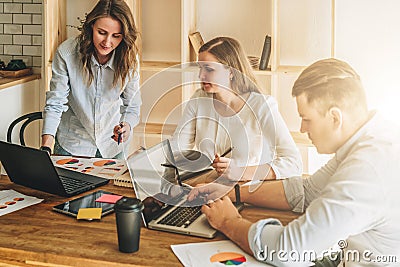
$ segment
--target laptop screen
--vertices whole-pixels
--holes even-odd
[[[170,145],[169,140],[167,139],[152,147],[128,158],[127,162],[134,186],[136,197],[144,203],[145,207],[145,213],[149,210],[156,210],[164,206],[175,206],[182,201],[188,192],[187,188],[180,185],[178,181],[178,173],[176,169],[172,151]],[[150,219],[149,216],[145,216],[147,221]]]
[[[152,147],[137,154],[130,156],[127,160],[129,171],[131,175],[136,197],[144,203],[143,217],[145,225],[169,209],[170,207],[179,205],[185,198],[190,189],[181,185],[179,181],[178,174],[170,144],[168,138],[160,143]]]

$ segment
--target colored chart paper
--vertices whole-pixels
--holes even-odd
[[[217,267],[230,266],[238,266],[242,267],[255,266],[266,267],[271,265],[269,265],[258,261],[252,256],[246,253],[228,239],[223,241],[207,242],[183,244],[175,245],[171,245],[172,250],[181,262],[183,266],[202,267],[213,266]]]
[[[74,158],[68,158],[64,159],[61,159],[56,162],[58,164],[62,165],[71,164],[75,164],[79,163],[79,160]]]
[[[32,205],[37,204],[43,201],[43,199],[39,199],[35,197],[28,196],[20,193],[14,190],[1,190],[0,193],[0,216],[13,212]]]
[[[116,163],[116,161],[114,160],[99,160],[97,161],[96,161],[92,164],[95,166],[101,166],[99,167],[106,166],[115,165]]]
[[[124,160],[116,159],[90,158],[85,158],[66,156],[51,156],[53,163],[56,167],[59,167],[79,172],[93,175],[109,179],[113,179],[117,178],[127,171],[127,167]]]
[[[210,262],[217,262],[221,263],[225,265],[240,265],[246,262],[246,257],[239,253],[231,252],[222,252],[220,253],[214,254],[214,255],[210,257]]]

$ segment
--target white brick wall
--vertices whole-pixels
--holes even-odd
[[[8,45],[4,47],[4,52],[5,54],[14,55],[22,55],[22,46],[20,45]]]
[[[9,14],[1,13],[0,19],[0,23],[12,23],[12,14]]]
[[[13,35],[13,42],[14,44],[23,45],[32,45],[32,37],[29,35]]]
[[[7,44],[12,44],[12,35],[2,34],[0,40],[0,45],[4,44],[9,45]]]
[[[6,65],[12,59],[23,59],[28,67],[41,67],[42,63],[42,10],[43,0],[0,0],[0,60],[4,61]]]
[[[22,11],[22,4],[12,3],[4,3],[4,13],[21,13]]]
[[[42,36],[32,36],[32,44],[35,45],[42,45]]]
[[[42,5],[40,4],[23,4],[23,13],[32,13],[41,14],[42,12]]]
[[[31,24],[32,22],[32,15],[30,14],[14,14],[13,17],[13,23],[22,24]]]
[[[39,35],[41,35],[42,30],[42,26],[40,25],[23,25],[23,30],[24,34]]]
[[[22,25],[10,24],[4,24],[4,34],[22,34]]]

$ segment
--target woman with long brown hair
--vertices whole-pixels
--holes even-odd
[[[53,60],[50,90],[46,94],[46,105],[43,112],[44,120],[42,135],[42,148],[49,150],[55,138],[54,153],[61,155],[76,155],[94,157],[122,157],[122,146],[118,143],[129,141],[133,127],[139,122],[139,116],[141,101],[139,86],[139,76],[136,41],[138,34],[131,10],[123,0],[100,0],[86,17],[80,34],[76,37],[68,39],[59,46]]]

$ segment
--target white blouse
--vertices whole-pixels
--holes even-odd
[[[246,103],[240,111],[233,116],[225,117],[219,114],[214,107],[213,95],[198,89],[186,104],[185,110],[171,141],[173,150],[197,149],[207,155],[210,159],[214,159],[216,153],[221,155],[230,147],[235,147],[230,155],[237,166],[255,166],[265,164],[271,165],[277,177],[280,178],[301,175],[302,171],[302,163],[300,154],[278,110],[278,105],[273,97],[257,93],[250,93]]]

